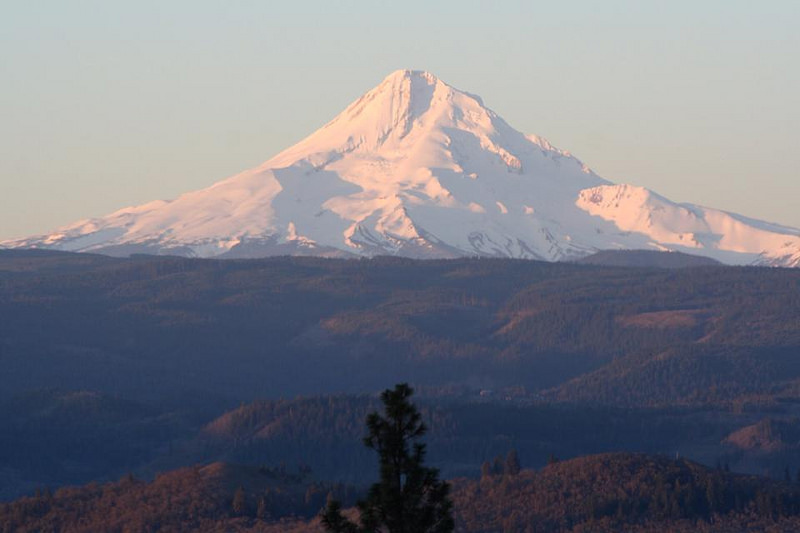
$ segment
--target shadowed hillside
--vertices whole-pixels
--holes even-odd
[[[790,531],[800,526],[800,489],[793,485],[768,481],[762,478],[735,475],[701,466],[689,461],[634,454],[607,454],[579,458],[550,465],[538,472],[524,471],[516,476],[485,477],[479,481],[456,481],[454,490],[459,530],[472,532],[503,531],[534,532],[561,531],[649,531]]]
[[[143,477],[191,464],[223,461],[273,465],[307,463],[323,478],[361,484],[370,465],[359,448],[360,425],[372,399],[341,394],[368,394],[404,379],[415,385],[431,425],[431,459],[449,477],[476,475],[482,461],[516,448],[526,465],[540,466],[551,452],[563,457],[622,450],[685,455],[710,465],[724,459],[733,469],[776,476],[800,468],[800,447],[788,444],[775,453],[732,447],[724,438],[767,417],[786,419],[800,415],[800,270],[714,267],[672,269],[619,267],[482,259],[419,261],[403,259],[337,260],[298,258],[222,261],[142,256],[127,259],[31,251],[0,251],[0,423],[9,430],[0,435],[0,498],[7,499],[39,487],[115,479],[130,470]]]
[[[800,369],[794,357],[800,344],[800,270],[707,267],[676,270],[604,267],[508,260],[467,259],[444,261],[416,261],[399,259],[339,260],[304,258],[228,261],[144,257],[122,260],[87,255],[7,252],[0,253],[0,353],[5,365],[0,384],[6,393],[44,387],[97,390],[150,399],[191,391],[209,391],[238,400],[286,395],[379,390],[389,382],[405,380],[429,387],[464,385],[488,389],[517,387],[530,393],[559,386],[558,399],[633,405],[727,403],[743,396],[787,394],[794,396]],[[619,384],[624,394],[610,398],[602,387]],[[636,374],[648,376],[648,387],[638,389],[641,379],[623,381]],[[574,378],[578,386],[563,385]]]
[[[600,265],[618,267],[663,268],[683,268],[707,266],[721,266],[723,264],[711,258],[677,252],[664,252],[648,250],[604,250],[575,261],[581,264]]]
[[[448,477],[477,476],[482,462],[515,449],[527,466],[542,467],[550,454],[571,457],[601,452],[634,449],[656,453],[682,450],[686,453],[703,449],[705,461],[713,462],[718,457],[708,454],[738,423],[736,418],[720,414],[710,415],[704,412],[643,410],[639,411],[580,406],[516,405],[512,403],[484,403],[473,401],[442,401],[421,398],[418,402],[423,418],[430,429],[428,436],[430,461]],[[283,461],[289,464],[307,463],[315,473],[327,479],[340,479],[355,483],[366,483],[372,477],[375,464],[373,455],[361,445],[365,417],[378,406],[376,397],[326,397],[254,402],[229,411],[204,427],[195,440],[188,442],[186,455],[195,463],[213,460],[257,464]]]
[[[272,469],[215,463],[208,465],[185,468],[160,475],[152,482],[144,482],[128,476],[117,482],[39,492],[35,496],[22,498],[10,504],[0,504],[0,532],[67,531],[86,532],[105,531],[227,531],[234,530],[285,531],[300,519],[301,531],[307,529],[302,520],[314,517],[330,495],[351,504],[355,501],[353,489],[340,485],[317,483],[302,475]]]

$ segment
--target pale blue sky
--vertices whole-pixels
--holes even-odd
[[[516,129],[540,135],[577,156],[607,179],[646,186],[677,201],[689,201],[800,227],[800,1],[503,1],[225,1],[1,1],[0,10],[0,239],[44,232],[74,220],[199,188],[260,163],[315,130],[390,72],[400,68],[426,69],[458,88],[477,94]]]

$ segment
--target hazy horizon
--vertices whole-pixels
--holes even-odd
[[[665,6],[647,6],[634,2],[573,2],[569,6],[508,2],[491,8],[476,2],[449,2],[427,3],[303,2],[267,6],[253,1],[231,5],[210,2],[140,3],[132,7],[93,2],[21,4],[9,7],[0,28],[0,69],[6,82],[0,89],[0,137],[6,152],[0,163],[0,239],[43,233],[75,220],[198,189],[262,162],[316,130],[392,71],[403,68],[428,70],[453,86],[478,95],[517,130],[545,137],[558,147],[570,151],[607,180],[645,186],[676,201],[700,204],[800,228],[797,135],[800,118],[798,65],[800,6],[781,0],[758,6],[745,2],[675,2]]]

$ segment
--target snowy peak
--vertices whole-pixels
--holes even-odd
[[[370,149],[377,148],[388,139],[399,140],[409,134],[415,123],[419,122],[421,126],[433,124],[445,116],[452,121],[458,113],[463,115],[463,109],[476,115],[489,115],[479,98],[457,90],[426,71],[398,70],[388,76],[376,87],[357,100],[322,130],[334,128],[338,125],[342,126],[349,137],[354,130],[364,129],[371,133],[378,133],[378,137],[371,143],[365,143],[364,147]]]
[[[456,89],[426,71],[400,70],[389,75],[377,86],[360,97],[335,118],[312,135],[265,163],[262,168],[281,168],[305,161],[316,168],[320,168],[348,154],[397,161],[426,154],[428,158],[418,162],[428,167],[439,165],[451,166],[452,160],[459,162],[468,154],[458,151],[465,142],[477,145],[477,149],[491,152],[514,171],[521,170],[520,154],[539,152],[572,159],[569,153],[557,149],[541,137],[524,135],[515,130],[482,103],[479,97]],[[589,169],[576,160],[584,173],[590,173]]]
[[[104,217],[79,221],[49,234],[0,244],[5,246],[48,248],[124,255],[139,252],[211,257],[256,257],[279,254],[342,256],[400,255],[414,257],[501,256],[554,260],[577,258],[602,250],[625,249],[677,250],[710,257],[727,263],[800,266],[800,231],[698,206],[675,203],[644,188],[611,184],[567,152],[554,147],[541,136],[521,134],[485,105],[481,99],[451,86],[426,71],[402,70],[394,72],[311,135],[257,167],[174,199],[123,209]]]
[[[331,160],[348,153],[378,153],[382,156],[396,158],[414,144],[421,142],[449,142],[441,128],[486,132],[493,130],[494,113],[485,108],[479,98],[460,91],[443,82],[426,71],[398,70],[388,76],[377,86],[363,95],[322,128],[293,147],[283,152],[264,164],[271,167],[289,166],[302,159],[315,162]]]
[[[328,126],[343,122],[348,129],[360,120],[373,121],[376,128],[382,130],[385,136],[395,133],[401,137],[409,132],[413,123],[432,109],[434,98],[438,101],[450,99],[455,90],[431,74],[423,71],[400,70],[393,73],[384,79],[382,83],[352,104]]]

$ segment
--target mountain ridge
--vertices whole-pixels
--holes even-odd
[[[674,250],[708,257],[730,264],[800,266],[800,231],[692,204],[677,204],[645,188],[613,183],[601,177],[568,152],[554,147],[542,137],[518,132],[474,95],[454,88],[426,71],[396,70],[317,131],[254,168],[168,201],[160,200],[119,210],[107,216],[82,220],[45,235],[3,242],[0,246],[98,252],[117,256],[145,253],[206,257],[261,257],[275,255],[315,255],[341,257],[396,255],[417,258],[448,258],[466,256],[501,256],[555,261],[581,258],[601,250],[626,249]]]

